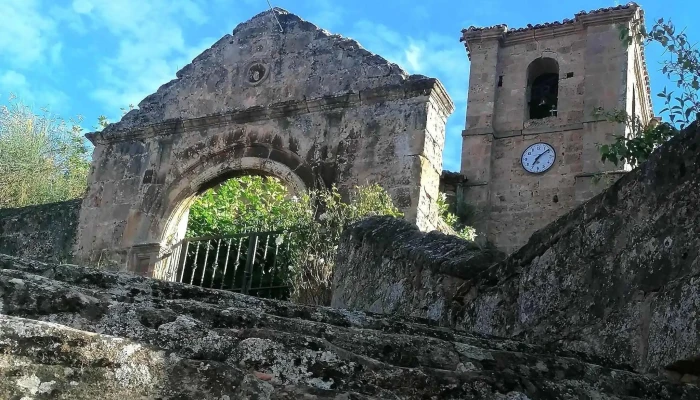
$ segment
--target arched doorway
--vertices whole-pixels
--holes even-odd
[[[288,294],[289,239],[294,230],[282,220],[276,221],[263,213],[279,214],[293,211],[289,206],[307,190],[307,185],[289,168],[275,161],[252,158],[243,158],[226,167],[217,164],[215,171],[192,169],[193,179],[182,178],[188,185],[177,185],[173,195],[178,201],[174,203],[160,234],[160,245],[163,251],[153,271],[155,278],[267,297],[286,298]]]
[[[207,162],[202,162],[183,173],[179,180],[170,188],[168,197],[175,199],[172,203],[166,206],[162,214],[167,218],[164,225],[155,220],[152,229],[158,232],[159,241],[163,246],[167,246],[183,238],[187,225],[189,208],[198,195],[233,177],[249,175],[271,176],[278,179],[285,184],[291,194],[299,196],[312,187],[313,182],[304,182],[301,177],[287,166],[274,160],[251,157],[237,159],[224,164],[216,164],[209,166]]]

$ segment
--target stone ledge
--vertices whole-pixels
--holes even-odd
[[[485,128],[472,128],[466,129],[462,131],[462,137],[469,136],[494,135],[494,131],[492,127],[487,127]]]
[[[183,120],[173,119],[137,128],[120,130],[108,130],[88,133],[84,136],[93,143],[110,143],[184,132],[216,126],[225,126],[300,115],[317,112],[375,104],[387,101],[395,101],[423,97],[427,97],[426,102],[434,98],[444,115],[449,115],[454,111],[454,105],[442,84],[437,79],[420,77],[409,79],[401,84],[366,89],[358,92],[349,92],[321,97],[314,99],[292,100],[271,104],[267,106],[255,106],[245,109],[232,111]]]
[[[575,179],[578,178],[590,178],[601,175],[623,175],[631,171],[619,170],[615,170],[613,171],[605,171],[589,173],[581,173],[574,175]]]
[[[553,126],[543,126],[527,128],[519,130],[501,131],[497,131],[490,127],[486,128],[474,128],[463,130],[462,135],[463,137],[470,136],[475,136],[492,135],[494,140],[521,136],[529,136],[547,133],[565,132],[584,129],[584,123],[573,123],[569,124],[561,124]],[[596,122],[594,121],[586,121],[589,122]]]
[[[489,182],[483,182],[469,181],[463,186],[468,187],[470,187],[485,186],[489,184]]]
[[[580,130],[584,128],[582,123],[571,123],[569,124],[559,124],[552,126],[542,126],[525,128],[521,131],[523,136],[533,135],[547,133],[563,132],[564,131]]]

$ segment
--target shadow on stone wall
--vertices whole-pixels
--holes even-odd
[[[700,363],[692,362],[700,353],[700,287],[697,283],[700,271],[700,139],[694,126],[656,150],[647,162],[624,176],[607,190],[533,235],[527,244],[505,260],[487,268],[488,258],[467,244],[446,246],[444,237],[433,234],[421,234],[402,222],[375,218],[359,223],[344,233],[339,251],[333,306],[418,316],[474,332],[509,337],[607,358],[613,363],[630,365],[638,370],[650,371],[668,368],[671,375],[700,374]]]
[[[0,209],[0,253],[50,262],[68,262],[72,260],[74,243],[76,236],[79,215],[82,199],[74,199],[68,201],[18,208]]]

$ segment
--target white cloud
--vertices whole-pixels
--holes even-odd
[[[10,70],[0,73],[0,101],[4,101],[10,94],[17,96],[23,102],[28,105],[32,105],[36,109],[44,107],[54,110],[62,110],[68,100],[68,96],[63,92],[47,86],[34,86],[30,84],[25,75],[14,70]]]
[[[464,102],[462,94],[466,91],[469,71],[469,65],[465,50],[457,41],[458,37],[451,37],[429,33],[416,38],[402,35],[380,24],[376,24],[366,20],[362,20],[355,24],[353,37],[359,41],[365,48],[382,56],[406,69],[409,73],[420,74],[438,78],[445,86],[455,102]]]
[[[81,14],[89,14],[92,10],[94,7],[91,1],[89,0],[73,0],[72,4],[72,8],[76,13]]]
[[[138,103],[146,96],[156,91],[159,86],[175,78],[176,71],[191,61],[195,56],[215,42],[219,38],[206,38],[204,43],[188,44],[183,31],[192,25],[200,26],[209,20],[202,6],[207,5],[207,0],[121,0],[117,2],[109,0],[73,0],[73,9],[83,14],[89,30],[109,34],[116,42],[115,46],[105,49],[102,58],[96,60],[98,82],[92,82],[93,89],[91,96],[102,103],[107,109],[119,114],[119,108]]]
[[[63,47],[63,44],[60,42],[56,42],[58,43],[53,44],[50,49],[49,52],[50,56],[50,60],[53,65],[59,64],[61,61],[61,55]]]
[[[53,19],[42,12],[42,3],[38,0],[4,0],[2,7],[2,22],[0,26],[0,55],[12,67],[24,69],[33,68],[47,60],[46,53],[56,40],[56,24]]]
[[[331,30],[335,29],[343,22],[344,12],[338,1],[328,0],[308,0],[306,5],[314,11],[308,15],[308,20],[320,27],[324,29]]]
[[[18,73],[18,71],[10,70],[0,75],[0,87],[7,89],[14,87],[21,88],[27,85],[26,77],[22,74]]]
[[[405,59],[410,69],[418,71],[422,69],[420,61],[421,55],[423,50],[417,44],[411,43],[408,48],[404,50]]]

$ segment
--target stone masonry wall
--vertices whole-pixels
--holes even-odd
[[[82,199],[76,199],[67,201],[20,208],[0,209],[0,253],[53,262],[66,262],[72,260],[74,243],[76,238],[78,221]]]
[[[673,370],[672,374],[698,374],[697,358],[700,354],[700,294],[697,283],[700,272],[700,159],[700,137],[695,126],[655,151],[650,160],[621,178],[604,192],[534,234],[526,245],[503,261],[488,268],[474,246],[453,244],[441,236],[422,234],[400,222],[365,221],[345,232],[340,248],[336,274],[345,280],[335,282],[334,305],[357,309],[412,315],[479,333],[511,337],[533,343],[562,347],[585,354],[605,357],[616,363],[629,365],[640,371]],[[402,288],[410,284],[423,296],[415,296]],[[386,276],[380,285],[372,280]]]
[[[637,86],[636,95],[647,99],[647,85],[643,52],[633,51],[635,46],[626,47],[619,37],[619,27],[640,16],[635,5],[615,7],[601,14],[593,13],[577,15],[575,21],[546,27],[510,31],[502,27],[466,30],[463,37],[469,48],[471,62],[466,127],[464,132],[461,173],[469,179],[465,192],[465,199],[479,209],[483,217],[476,224],[476,229],[499,248],[509,253],[516,250],[525,243],[532,233],[599,193],[608,185],[606,180],[595,182],[592,178],[595,173],[616,171],[620,169],[611,163],[602,163],[597,145],[612,142],[614,135],[624,133],[624,127],[594,116],[594,110],[600,107],[606,110],[623,109],[631,112],[631,87]],[[557,116],[531,120],[527,117],[528,67],[541,57],[556,60],[559,70]],[[524,170],[520,162],[523,151],[530,145],[539,142],[549,143],[557,153],[554,165],[545,173],[533,174]],[[644,110],[644,116],[649,118],[650,104],[637,101],[636,111]]]
[[[334,273],[333,293],[331,306],[337,308],[348,308],[380,313],[404,315],[440,321],[450,306],[449,300],[456,295],[467,277],[465,265],[469,266],[469,273],[484,270],[505,257],[502,253],[493,249],[483,249],[478,245],[462,240],[455,236],[434,231],[426,234],[419,231],[417,227],[404,221],[388,217],[379,217],[365,220],[348,229],[343,235]]]
[[[447,117],[454,107],[439,81],[419,75],[409,75],[396,65],[363,49],[356,41],[332,34],[280,9],[273,10],[285,30],[281,34],[271,10],[241,24],[177,73],[177,77],[141,102],[119,122],[88,136],[96,144],[88,192],[82,207],[76,253],[91,263],[107,249],[118,264],[140,264],[130,270],[150,275],[148,256],[135,253],[137,248],[155,254],[167,250],[169,245],[183,238],[188,206],[196,194],[233,174],[258,173],[276,176],[297,191],[336,184],[342,193],[361,183],[379,183],[387,190],[409,220],[428,230],[435,228],[436,214],[434,200],[438,192]]]

